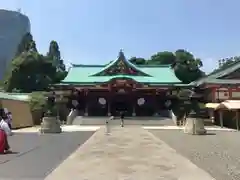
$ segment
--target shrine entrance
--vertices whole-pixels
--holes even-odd
[[[129,95],[115,95],[113,99],[112,98],[111,107],[111,114],[114,116],[119,116],[121,111],[123,111],[124,112],[126,116],[132,116],[133,108],[132,103],[129,97]]]

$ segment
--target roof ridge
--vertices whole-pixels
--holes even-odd
[[[91,76],[95,76],[103,72],[114,65],[119,61],[123,61],[129,65],[131,67],[142,74],[146,76],[151,76],[149,75],[141,70],[142,69],[137,68],[139,67],[135,65],[125,58],[125,56],[123,52],[121,51],[123,50],[120,50],[118,58],[111,62],[103,68],[98,72],[91,75]]]
[[[214,78],[218,78],[225,75],[226,74],[228,74],[238,69],[239,67],[240,69],[240,61],[239,61],[229,64],[229,66],[224,69],[221,70],[213,74],[211,74],[207,77]]]
[[[92,64],[94,65],[88,64],[72,64],[72,67],[105,67],[105,65],[100,65]]]
[[[171,64],[167,65],[149,65],[145,64],[147,65],[135,65],[140,68],[145,67],[155,68],[156,66],[156,68],[163,67],[171,67]]]
[[[228,66],[223,69],[221,69],[221,66],[218,70],[217,68],[216,71],[209,74],[208,76],[211,76],[217,74],[226,70],[230,68],[231,68],[239,63],[240,63],[240,61],[235,61],[231,62],[231,63],[227,65]]]

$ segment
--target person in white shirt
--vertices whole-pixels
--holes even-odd
[[[9,128],[12,129],[12,116],[11,112],[9,112],[5,115],[7,116],[5,120],[8,124]]]
[[[8,123],[3,119],[1,119],[0,123],[0,127],[3,131],[4,130],[7,135],[8,136],[14,135],[13,134],[10,128],[9,127]]]

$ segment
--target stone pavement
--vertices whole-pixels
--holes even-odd
[[[176,151],[171,148],[162,141],[157,138],[149,132],[139,127],[126,127],[122,128],[118,127],[113,127],[111,131],[111,135],[105,135],[105,129],[103,128],[99,129],[92,137],[67,159],[46,178],[46,180],[66,180],[70,179],[75,180],[97,180],[101,179],[108,180],[158,180],[162,179],[171,180],[213,180],[214,178],[182,156],[176,153]]]

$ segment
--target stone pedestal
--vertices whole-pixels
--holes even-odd
[[[61,127],[60,122],[56,117],[44,117],[41,124],[40,133],[61,133],[62,131]]]
[[[71,110],[68,116],[67,117],[67,125],[72,125],[72,124],[74,120],[77,116],[78,115],[78,111],[76,110]]]
[[[187,117],[186,122],[184,129],[184,133],[196,135],[201,135],[206,134],[207,131],[206,130],[204,127],[204,120],[202,119],[192,118],[188,118]]]

